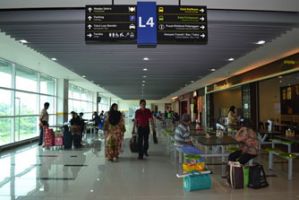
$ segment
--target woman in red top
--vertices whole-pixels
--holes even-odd
[[[149,156],[148,153],[149,144],[148,139],[149,141],[150,128],[149,123],[151,123],[152,124],[153,132],[155,132],[154,120],[153,119],[151,111],[149,109],[145,108],[146,104],[146,100],[142,99],[140,101],[140,109],[136,110],[135,115],[134,125],[133,129],[133,133],[135,133],[135,127],[137,127],[138,141],[138,146],[139,154],[138,159],[143,159],[143,155],[148,156]]]

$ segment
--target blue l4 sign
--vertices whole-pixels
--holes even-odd
[[[137,44],[143,46],[152,46],[157,44],[157,23],[156,6],[156,2],[137,2],[137,18],[138,22],[137,27]]]

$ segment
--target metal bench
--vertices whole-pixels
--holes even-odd
[[[293,166],[293,159],[297,157],[295,154],[282,151],[282,150],[275,148],[266,148],[268,149],[264,149],[269,153],[269,166],[268,168],[272,170],[273,168],[273,155],[275,155],[281,158],[288,160],[288,180],[292,180]]]

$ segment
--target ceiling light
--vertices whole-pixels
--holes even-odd
[[[144,75],[143,78],[146,78],[148,76]]]
[[[144,67],[143,71],[147,71],[149,69],[145,68]]]
[[[144,61],[148,61],[150,59],[148,57],[144,57],[143,59]]]
[[[145,83],[147,81],[143,80],[142,83]]]
[[[145,85],[146,84],[142,84],[143,88]]]
[[[90,192],[94,192],[93,188],[92,190],[91,188]]]
[[[57,59],[53,57],[53,58],[50,59],[53,61],[57,61]]]
[[[259,41],[254,44],[256,44],[261,45],[266,43],[266,41],[262,40]]]
[[[83,75],[81,76],[84,78],[87,76]]]
[[[211,69],[209,70],[213,72],[217,70],[215,68],[211,68],[213,69]]]
[[[279,79],[283,78],[281,77],[283,76],[278,76]]]
[[[234,61],[234,57],[233,59],[232,57],[227,60],[229,61]]]
[[[19,41],[24,44],[28,43],[28,41],[23,39],[19,40]]]

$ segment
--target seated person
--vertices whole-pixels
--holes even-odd
[[[256,157],[258,153],[259,147],[259,141],[258,141],[256,132],[251,128],[250,123],[251,122],[245,121],[241,124],[241,128],[238,131],[235,136],[235,138],[239,143],[240,141],[240,149],[230,154],[228,160],[231,161],[239,161],[241,165],[242,164],[244,165],[245,164],[250,160]]]
[[[174,137],[176,144],[181,145],[192,145],[190,130],[190,126],[189,128],[191,122],[191,118],[189,114],[183,114],[180,122],[176,128]]]

